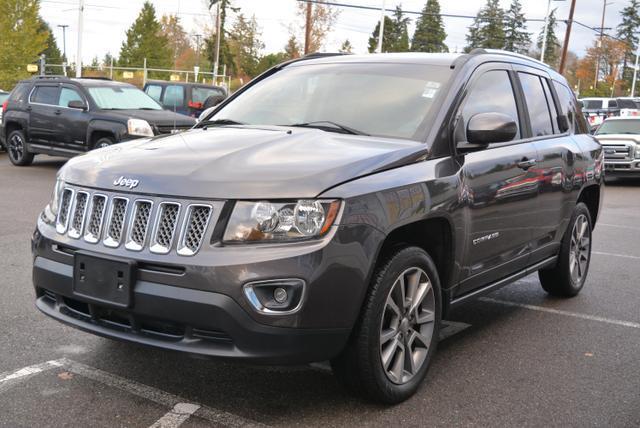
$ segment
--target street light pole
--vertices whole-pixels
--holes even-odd
[[[545,14],[544,29],[542,43],[540,58],[540,62],[544,62],[544,58],[546,49],[549,24],[549,16],[550,12],[551,0],[548,0],[546,15]]]
[[[631,97],[635,97],[635,93],[636,85],[638,74],[640,63],[639,65],[640,53],[640,42],[637,49],[635,64],[633,77],[631,93]]]
[[[382,1],[381,15],[379,27],[378,42],[376,52],[378,53],[382,53],[382,47],[383,43],[384,31],[385,12],[386,0]]]
[[[76,59],[76,78],[80,78],[82,75],[82,48],[83,28],[84,0],[79,0],[78,30],[77,50]]]
[[[66,67],[67,63],[66,46],[66,29],[69,25],[58,25],[58,27],[62,28],[63,34],[63,65],[62,63],[63,68],[63,72],[64,76],[67,76],[67,72]]]

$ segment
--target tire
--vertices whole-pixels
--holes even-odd
[[[589,210],[584,203],[578,203],[574,209],[569,225],[563,237],[556,267],[539,271],[539,278],[543,289],[551,295],[561,297],[574,297],[581,291],[586,280],[590,263],[592,242],[592,222]]]
[[[346,386],[373,401],[388,404],[395,404],[406,400],[415,393],[424,379],[437,346],[442,312],[440,283],[435,264],[425,251],[416,247],[407,247],[396,250],[377,267],[359,319],[343,352],[331,362],[334,373]],[[407,348],[412,350],[413,368],[404,356]],[[405,289],[405,302],[411,305],[402,305],[401,291]],[[411,311],[411,306],[416,306],[417,310]],[[407,300],[410,294],[415,297]],[[401,277],[404,281],[404,286],[400,281]]]
[[[11,163],[16,166],[28,166],[33,162],[34,154],[29,152],[26,146],[26,139],[23,130],[15,130],[10,132],[6,142],[6,147]]]
[[[113,138],[109,137],[101,137],[94,143],[93,148],[94,149],[98,149],[107,147],[112,145],[115,144],[115,140]]]

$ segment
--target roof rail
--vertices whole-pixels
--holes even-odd
[[[549,65],[541,61],[523,54],[502,50],[497,49],[479,48],[475,48],[468,54],[472,55],[487,54],[492,54],[508,56],[523,59],[534,62],[547,68],[552,69]]]
[[[328,57],[337,56],[352,55],[348,53],[336,52],[315,52],[303,56],[299,59],[310,59]]]
[[[112,81],[112,79],[107,77],[99,76],[81,76],[80,79],[97,80]]]
[[[63,75],[38,75],[33,77],[35,79],[67,79],[69,78]]]

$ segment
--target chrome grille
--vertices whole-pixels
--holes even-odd
[[[117,248],[124,244],[124,248],[131,251],[147,251],[157,254],[167,254],[173,251],[182,256],[193,256],[199,251],[206,236],[213,211],[212,205],[173,200],[163,200],[157,197],[123,196],[109,192],[94,191],[67,187],[61,192],[59,212],[56,222],[56,231],[76,239],[83,237],[87,243],[96,244],[100,242],[107,247]]]
[[[633,160],[633,147],[623,144],[603,144],[603,148],[606,160]]]
[[[146,240],[147,233],[152,207],[152,202],[145,200],[139,200],[135,202],[134,209],[132,216],[133,220],[132,220],[128,234],[128,239],[125,245],[127,249],[139,251],[143,248]]]
[[[73,191],[70,189],[64,189],[62,193],[59,210],[58,217],[56,223],[56,230],[60,233],[65,233],[67,229],[70,208],[71,208],[73,197]]]
[[[187,256],[195,254],[199,250],[211,213],[211,207],[204,205],[190,205],[185,220],[185,225],[178,250],[178,254]]]
[[[102,224],[106,207],[107,196],[103,195],[97,194],[92,197],[88,220],[84,238],[86,242],[97,243],[100,239]]]
[[[128,199],[122,198],[114,197],[112,201],[110,213],[108,217],[108,225],[106,229],[106,236],[104,242],[105,245],[109,247],[117,247],[120,245],[126,217],[126,212],[128,204]]]
[[[176,203],[161,203],[157,217],[157,218],[153,241],[150,250],[155,253],[165,254],[170,251],[179,217],[180,205]]]
[[[82,235],[86,211],[87,203],[89,195],[85,192],[77,192],[76,196],[73,211],[72,209],[73,214],[71,218],[71,223],[69,227],[68,235],[74,239],[78,239]]]

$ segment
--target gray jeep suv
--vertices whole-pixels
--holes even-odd
[[[395,404],[411,396],[423,381],[436,349],[441,321],[454,306],[539,270],[541,286],[552,295],[574,297],[585,284],[591,253],[591,235],[602,199],[603,157],[601,146],[591,137],[574,96],[563,77],[539,62],[504,52],[478,50],[468,54],[393,54],[358,56],[316,56],[281,64],[260,76],[223,103],[191,131],[108,147],[70,160],[60,171],[52,199],[39,218],[33,240],[33,277],[39,310],[61,322],[98,335],[194,354],[274,364],[330,360],[335,373],[348,385],[376,401]]]

